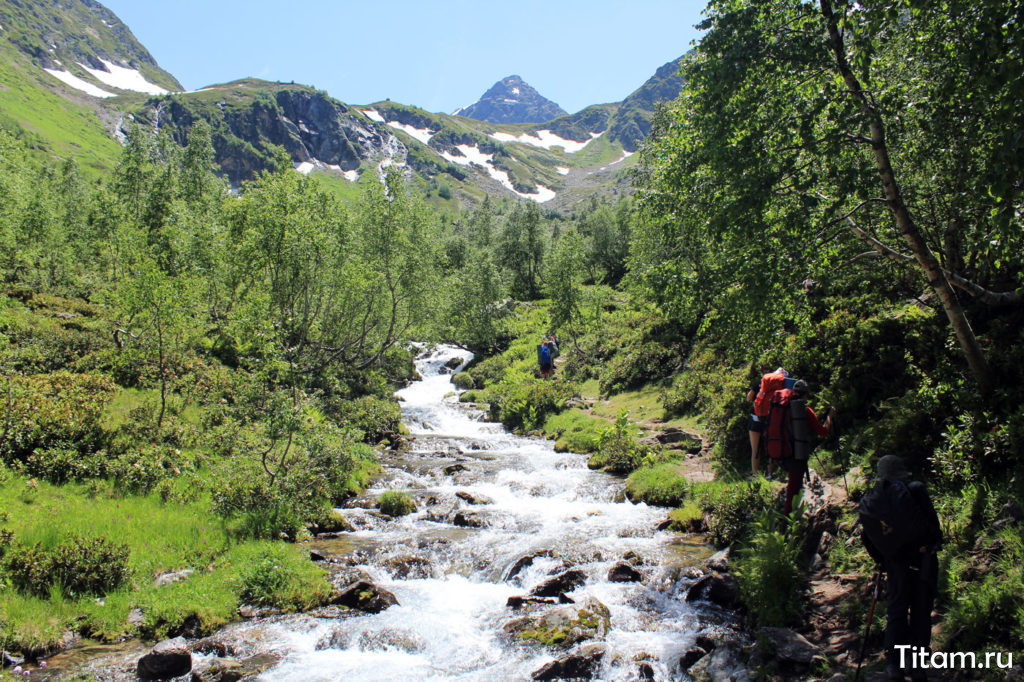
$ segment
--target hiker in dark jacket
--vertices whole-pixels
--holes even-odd
[[[943,540],[939,519],[924,484],[919,481],[908,481],[909,475],[901,458],[887,454],[879,460],[876,487],[865,495],[859,506],[864,548],[887,574],[885,646],[888,660],[887,675],[891,680],[905,680],[904,674],[909,671],[912,680],[927,680],[924,670],[912,667],[912,649],[896,650],[897,646],[906,645],[918,647],[917,651],[929,648],[931,635],[931,613],[937,589],[938,567],[936,552]]]
[[[795,453],[792,457],[783,458],[779,464],[787,471],[787,482],[784,512],[787,516],[791,513],[793,501],[796,495],[803,487],[803,480],[808,475],[809,467],[809,458],[812,448],[809,440],[806,444],[806,450],[803,454]],[[827,437],[832,430],[835,413],[835,408],[829,408],[824,425],[820,422],[814,410],[808,406],[804,405],[804,420],[807,426],[815,433],[822,438]],[[800,400],[805,401],[810,397],[810,388],[807,382],[803,380],[796,380],[792,390]]]

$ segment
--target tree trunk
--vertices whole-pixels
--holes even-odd
[[[904,238],[940,300],[970,367],[982,390],[987,392],[991,386],[991,375],[984,353],[966,317],[965,313],[942,268],[917,227],[902,197],[889,156],[885,139],[885,131],[881,117],[864,92],[862,87],[849,65],[845,53],[843,38],[839,31],[830,0],[819,0],[822,13],[826,23],[838,69],[851,95],[855,97],[869,124],[871,144],[876,164],[884,189],[887,203],[895,219],[900,233]]]

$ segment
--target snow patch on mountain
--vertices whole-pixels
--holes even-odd
[[[385,119],[380,114],[380,113],[373,109],[367,109],[363,110],[363,114],[372,120],[379,123],[386,123]]]
[[[43,70],[63,82],[67,85],[94,97],[104,98],[117,96],[115,94],[104,90],[93,84],[78,77],[66,70],[48,69]]]
[[[568,175],[569,171],[571,170],[567,167],[562,167],[560,166],[555,168],[556,172],[557,172],[561,175]]]
[[[527,132],[517,136],[508,133],[500,132],[491,133],[490,137],[502,142],[517,142],[546,149],[554,147],[562,147],[565,153],[573,154],[580,151],[595,139],[599,137],[604,133],[590,133],[591,139],[583,142],[579,142],[562,138],[550,130],[540,130],[532,134]]]
[[[308,175],[317,167],[314,163],[307,161],[301,162],[295,165],[295,170],[300,173],[304,175]]]
[[[615,161],[612,162],[608,165],[615,165],[620,163],[634,154],[636,152],[629,152],[623,149],[623,156]]]
[[[168,90],[146,80],[138,70],[121,66],[113,62],[103,59],[99,59],[107,70],[93,69],[83,64],[78,64],[101,82],[111,87],[154,95],[168,94]]]
[[[342,176],[350,182],[355,182],[360,176],[358,170],[352,170],[342,171],[340,165],[326,163],[314,158],[308,161],[299,162],[295,164],[294,170],[304,175],[309,175],[313,170],[327,171],[331,171]]]
[[[491,178],[495,180],[510,191],[521,197],[530,199],[538,203],[543,203],[552,199],[556,196],[556,192],[548,188],[538,184],[534,193],[524,193],[516,190],[507,172],[497,168],[492,164],[493,154],[484,153],[476,146],[462,144],[456,145],[456,149],[462,154],[457,156],[446,151],[439,152],[443,158],[459,165],[467,166],[474,164],[484,167],[487,171]]]
[[[405,132],[422,143],[427,144],[433,136],[435,132],[425,128],[416,128],[410,125],[395,121],[387,121],[386,124],[391,127]]]

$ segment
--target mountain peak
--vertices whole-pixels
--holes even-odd
[[[567,114],[555,103],[542,96],[518,75],[510,75],[496,83],[486,91],[479,101],[468,107],[455,111],[456,114],[492,123],[542,123]]]

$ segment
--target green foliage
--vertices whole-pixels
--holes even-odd
[[[549,416],[544,424],[544,432],[546,436],[557,439],[555,446],[556,451],[565,451],[579,453],[591,453],[598,449],[602,432],[608,427],[608,422],[603,419],[591,416],[576,407]]]
[[[636,439],[636,428],[631,426],[628,417],[628,412],[622,410],[617,417],[614,423],[604,428],[599,437],[597,451],[593,454],[588,463],[591,468],[600,468],[611,473],[623,475],[628,474],[638,467],[645,458],[654,454],[654,448],[638,443]]]
[[[394,490],[388,490],[383,493],[379,499],[379,507],[381,512],[389,516],[396,517],[403,516],[411,513],[416,510],[416,505],[409,495],[403,492]]]
[[[298,573],[289,560],[290,556],[278,547],[266,549],[241,573],[240,598],[244,603],[274,607],[286,605],[283,598],[286,592],[296,581]]]
[[[540,210],[535,202],[519,202],[506,220],[496,252],[498,263],[511,274],[510,293],[519,300],[532,300],[540,297],[540,280],[545,250],[545,236],[542,231]]]
[[[5,554],[3,560],[4,570],[15,588],[38,595],[47,595],[54,587],[69,595],[101,595],[119,588],[129,579],[129,547],[116,544],[104,537],[73,537],[53,547],[45,547],[38,543],[33,546],[12,546]]]
[[[771,485],[763,478],[747,482],[728,483],[716,482],[695,484],[693,494],[709,518],[708,529],[708,538],[718,547],[726,547],[745,540],[751,532],[751,527],[758,518],[772,509],[774,503]]]
[[[770,510],[763,512],[753,525],[751,537],[739,552],[735,563],[741,598],[749,609],[751,617],[759,627],[780,627],[792,624],[802,612],[806,578],[803,573],[799,558],[804,526],[798,521],[801,510],[797,509],[789,519],[779,516],[777,512]]]
[[[70,445],[84,452],[103,443],[104,433],[101,424],[104,408],[114,393],[114,384],[108,377],[97,374],[74,374],[66,372],[56,372],[51,374],[9,377],[6,385],[4,431],[0,446],[6,462],[26,460],[34,451],[51,447],[65,449]]]
[[[452,378],[452,382],[455,386],[457,388],[461,390],[467,390],[475,388],[475,383],[471,374],[465,371],[456,373]]]
[[[683,503],[691,491],[691,485],[684,476],[680,475],[678,463],[670,462],[664,462],[651,466],[646,466],[637,469],[630,474],[626,484],[626,493],[630,500],[659,506],[674,507]]]
[[[513,375],[508,379],[504,379],[489,392],[491,416],[500,420],[509,429],[531,430],[542,427],[548,415],[561,411],[569,399],[575,395],[575,387],[570,383],[562,381],[548,381],[533,379],[516,382]]]

